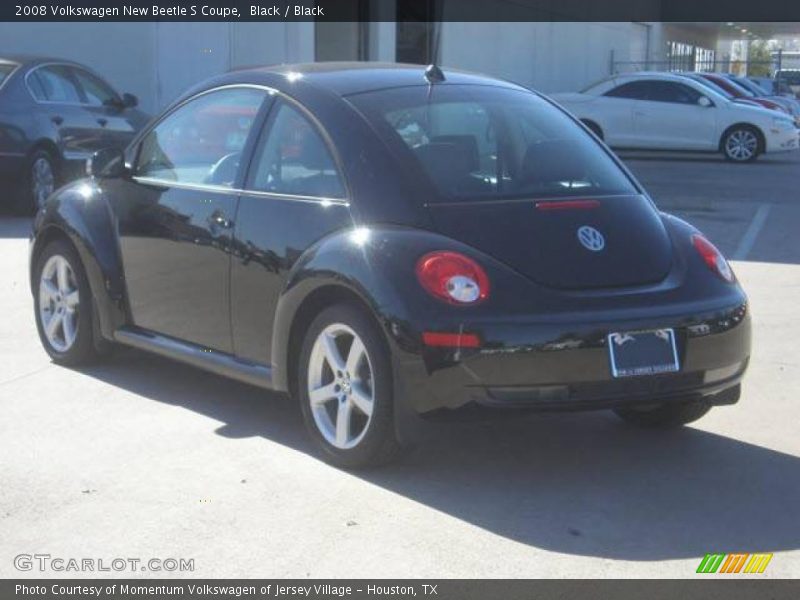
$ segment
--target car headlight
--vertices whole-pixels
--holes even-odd
[[[786,118],[774,117],[772,120],[772,128],[779,130],[784,130],[792,128],[794,124],[793,120]]]

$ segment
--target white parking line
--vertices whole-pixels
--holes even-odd
[[[732,257],[733,260],[745,260],[752,249],[760,232],[764,225],[771,209],[772,204],[768,203],[763,203],[758,208],[748,228],[740,241],[738,246]]]

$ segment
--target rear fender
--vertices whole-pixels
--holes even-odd
[[[46,206],[37,216],[34,223],[34,237],[30,260],[31,288],[35,289],[33,278],[38,255],[48,243],[59,236],[69,240],[76,249],[83,264],[96,307],[101,334],[107,339],[113,339],[114,332],[127,323],[124,279],[115,221],[98,181],[82,180],[62,188],[49,198]]]

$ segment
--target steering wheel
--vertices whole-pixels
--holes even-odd
[[[239,166],[240,152],[235,152],[224,156],[217,161],[211,168],[208,174],[204,179],[204,183],[216,185],[226,185],[230,186],[234,183]]]

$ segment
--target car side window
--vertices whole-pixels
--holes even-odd
[[[260,140],[247,186],[249,190],[281,194],[331,198],[343,198],[345,194],[344,186],[334,160],[325,142],[313,124],[300,111],[282,101],[276,108],[267,135]]]
[[[108,105],[119,101],[118,95],[107,83],[94,75],[81,69],[73,69],[72,71],[76,80],[83,92],[88,104],[96,106]]]
[[[177,108],[147,133],[140,144],[135,171],[136,176],[179,183],[211,185],[233,187],[239,167],[240,156],[253,124],[266,95],[265,91],[252,88],[237,88],[210,92],[197,97]]]
[[[81,103],[82,99],[76,84],[70,75],[68,67],[59,65],[40,67],[32,72],[28,78],[30,89],[36,100],[41,101],[71,103]]]
[[[651,82],[639,80],[625,83],[614,88],[603,94],[608,97],[642,100],[647,100],[649,95],[650,87]]]
[[[696,104],[701,94],[689,87],[679,83],[667,81],[653,81],[651,84],[651,90],[649,100],[661,102],[684,104]]]

